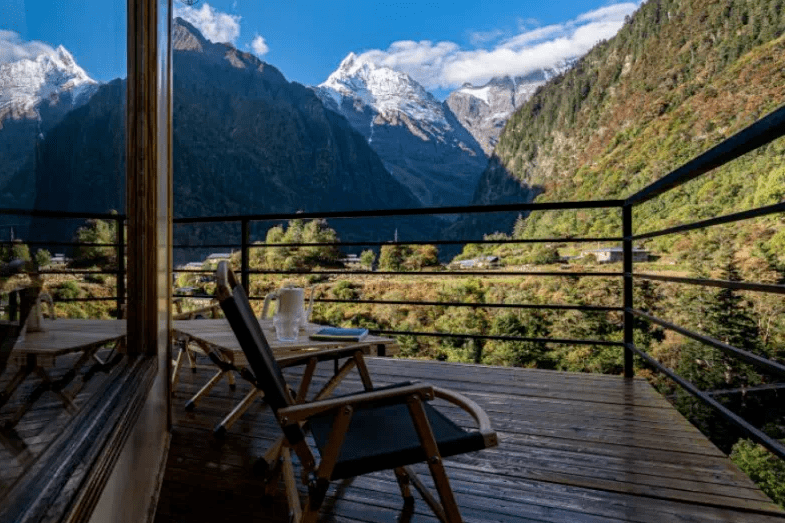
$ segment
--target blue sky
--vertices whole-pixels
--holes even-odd
[[[364,54],[377,63],[405,71],[433,91],[441,94],[466,82],[481,84],[493,76],[523,73],[587,51],[597,40],[613,36],[626,16],[638,7],[638,1],[564,0],[557,2],[538,0],[496,0],[489,2],[458,0],[335,0],[289,0],[281,3],[256,0],[203,0],[191,9],[175,0],[177,12],[195,24],[213,41],[228,41],[279,68],[287,78],[310,86],[324,81],[349,52]],[[125,2],[121,0],[0,0],[0,62],[24,55],[26,47],[32,49],[40,42],[54,47],[63,44],[91,76],[102,81],[125,75]]]

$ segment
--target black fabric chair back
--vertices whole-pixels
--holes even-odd
[[[275,411],[291,404],[286,382],[272,350],[252,309],[243,288],[238,283],[226,262],[220,262],[216,273],[218,286],[217,295],[221,307],[234,332],[243,351],[259,388],[263,391],[266,403]],[[293,444],[303,439],[304,435],[299,426],[293,425],[283,429],[288,440]]]

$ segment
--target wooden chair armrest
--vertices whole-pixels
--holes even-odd
[[[433,390],[435,397],[440,398],[460,407],[474,418],[478,425],[478,430],[484,438],[486,444],[486,448],[498,445],[498,439],[496,434],[491,425],[489,417],[481,407],[472,400],[458,393],[434,386]]]
[[[418,395],[424,400],[432,400],[434,396],[434,388],[427,384],[412,384],[399,387],[376,391],[366,392],[344,397],[333,398],[295,405],[278,410],[277,415],[280,423],[285,426],[304,421],[316,415],[346,406],[355,407],[370,403],[380,402],[399,403],[404,401],[412,395]]]
[[[357,351],[361,351],[364,355],[370,353],[370,344],[366,343],[359,343],[346,346],[320,350],[309,351],[305,351],[301,354],[297,354],[283,357],[277,360],[280,367],[283,368],[300,365],[307,364],[310,359],[315,357],[319,362],[354,356]]]

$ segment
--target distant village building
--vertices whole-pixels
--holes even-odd
[[[201,270],[203,267],[203,262],[190,262],[188,263],[183,265],[179,265],[176,269],[185,270]]]
[[[221,261],[229,261],[232,255],[232,252],[225,252],[223,253],[215,253],[211,254],[207,257],[205,261],[211,263],[217,263]]]
[[[596,259],[598,263],[606,263],[623,262],[623,247],[611,247],[592,250],[582,251],[581,256],[593,255]],[[633,262],[644,262],[649,261],[649,251],[645,249],[633,247],[632,252]]]
[[[452,262],[449,266],[449,268],[454,269],[466,270],[471,269],[492,268],[496,268],[500,266],[500,260],[498,256],[482,256],[476,258]]]
[[[357,254],[348,254],[345,258],[341,258],[339,261],[347,268],[357,268],[361,267],[361,260]]]
[[[64,253],[55,253],[50,259],[50,265],[55,266],[60,266],[65,265],[71,261],[71,259],[66,257]]]

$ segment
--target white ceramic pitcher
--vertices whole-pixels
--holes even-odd
[[[42,300],[48,303],[50,310],[50,316],[54,321],[55,317],[53,299],[48,293],[39,293],[34,304],[29,313],[26,323],[26,332],[44,332],[43,321],[43,307]]]
[[[277,300],[276,316],[280,315],[291,320],[295,316],[299,317],[299,325],[305,327],[309,319],[313,309],[313,302],[315,289],[311,288],[310,298],[307,310],[305,308],[305,289],[297,287],[284,287],[276,291],[269,293],[265,298],[261,318],[267,318],[270,303],[273,299]]]

